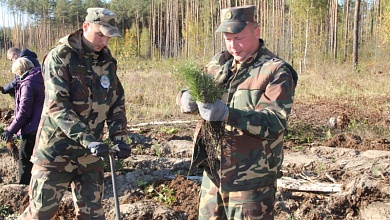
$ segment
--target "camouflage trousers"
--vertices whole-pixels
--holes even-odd
[[[222,192],[218,186],[212,181],[204,171],[200,194],[200,199],[198,216],[198,220],[274,220],[274,207],[276,187],[274,186],[265,187],[254,190],[230,192]]]
[[[90,159],[89,164],[84,162],[82,163],[69,162],[66,169],[68,171],[59,171],[58,169],[45,167],[34,164],[32,170],[32,176],[29,187],[29,191],[30,201],[29,205],[18,219],[30,219],[49,220],[55,215],[59,207],[60,202],[65,192],[68,188],[70,186],[72,190],[72,197],[75,208],[75,212],[77,219],[96,219],[103,220],[105,219],[104,210],[101,203],[103,198],[104,180],[103,162],[98,158],[89,155]]]

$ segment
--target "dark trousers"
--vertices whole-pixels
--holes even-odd
[[[19,155],[19,159],[18,163],[19,167],[19,184],[22,184],[29,185],[31,177],[31,171],[33,164],[34,163],[30,162],[31,157],[35,143],[36,138],[36,134],[28,134],[26,135],[22,135],[20,144]]]

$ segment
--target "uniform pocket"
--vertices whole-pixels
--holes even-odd
[[[90,80],[88,80],[89,78],[84,75],[80,73],[72,73],[72,78],[70,84],[70,92],[69,90],[70,96],[70,101],[74,104],[82,104],[88,101],[89,93],[88,87],[86,85],[90,84]],[[82,102],[80,103],[77,102]]]
[[[226,191],[252,189],[272,184],[275,178],[269,164],[269,160],[272,154],[267,147],[268,141],[249,136],[250,135],[229,135],[227,139],[227,143],[223,148],[222,152],[221,171],[221,176],[222,188]]]

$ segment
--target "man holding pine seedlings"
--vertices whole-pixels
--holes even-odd
[[[196,129],[194,141],[195,145],[190,173],[194,171],[199,164],[205,166],[202,183],[199,210],[199,219],[274,219],[274,208],[277,179],[281,177],[281,170],[283,159],[283,141],[288,119],[291,109],[298,77],[294,69],[266,48],[263,41],[260,37],[260,29],[254,18],[255,12],[255,6],[243,6],[223,9],[221,13],[221,23],[217,30],[222,33],[225,40],[227,50],[216,54],[205,67],[204,72],[213,76],[218,87],[223,89],[220,97],[209,103],[197,100],[190,90],[179,92],[177,103],[181,106],[182,111],[186,113],[198,110],[202,118]],[[202,138],[206,123],[215,123],[221,121],[225,128],[222,142],[213,142],[216,155],[210,155],[208,139]],[[210,157],[215,161],[210,163]]]

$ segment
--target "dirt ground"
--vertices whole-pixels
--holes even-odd
[[[380,127],[388,130],[390,126],[390,107],[381,110],[380,114],[371,114],[355,108],[347,103],[336,104],[331,107],[324,103],[311,104],[295,103],[289,120],[290,128],[289,138],[285,145],[285,159],[283,165],[283,177],[278,180],[278,189],[275,207],[276,219],[373,219],[378,220],[390,218],[390,137],[377,137],[367,134],[363,135],[350,132],[347,127],[353,122],[363,122],[369,127]],[[131,126],[130,137],[136,145],[132,151],[132,156],[121,163],[116,172],[117,191],[120,205],[121,219],[147,220],[145,219],[193,220],[197,219],[197,210],[201,178],[199,169],[199,176],[186,176],[191,159],[192,147],[191,143],[195,122],[153,125]],[[4,148],[0,150],[0,210],[0,216],[7,210],[16,216],[26,207],[28,199],[26,186],[12,184],[17,182],[17,164],[10,155],[8,149]],[[104,204],[107,220],[116,219],[111,174],[108,170],[105,174],[105,185]],[[55,219],[73,219],[74,217],[70,193],[66,193]],[[304,141],[297,138],[302,127],[312,131],[312,135]],[[3,124],[7,124],[6,111],[2,110]],[[385,102],[390,103],[390,97]]]

